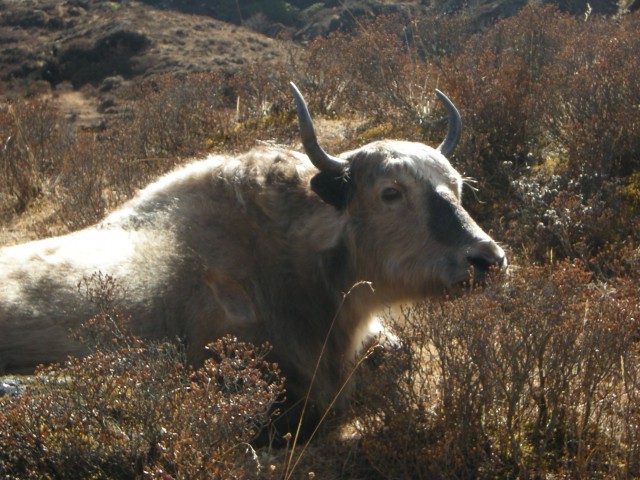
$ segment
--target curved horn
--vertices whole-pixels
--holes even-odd
[[[437,149],[447,158],[454,150],[459,141],[462,129],[462,121],[458,110],[445,94],[440,91],[441,90],[435,89],[436,94],[448,110],[448,128],[446,136],[444,140]]]
[[[315,167],[322,172],[332,172],[338,174],[342,174],[347,163],[346,161],[329,155],[319,146],[314,130],[311,118],[305,101],[301,94],[293,82],[289,82],[291,87],[296,103],[299,122],[300,134],[304,150]]]

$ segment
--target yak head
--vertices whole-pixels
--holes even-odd
[[[460,137],[462,123],[458,110],[442,92],[436,90],[437,95],[447,108],[449,116],[447,135],[443,142],[435,149],[420,143],[390,140],[377,141],[337,156],[328,155],[318,144],[306,103],[295,85],[291,84],[297,106],[302,141],[306,154],[319,171],[311,180],[311,187],[316,194],[346,217],[346,236],[356,272],[360,279],[372,281],[373,287],[390,301],[413,300],[426,296],[450,292],[461,285],[483,283],[489,270],[505,268],[507,263],[504,251],[489,235],[482,230],[463,207],[461,201],[463,178],[451,165],[447,158],[453,151]]]

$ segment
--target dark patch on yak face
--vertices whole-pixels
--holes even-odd
[[[427,207],[430,233],[436,241],[443,245],[453,247],[452,254],[447,258],[449,263],[448,269],[452,272],[460,272],[461,268],[472,269],[473,273],[473,284],[478,285],[484,283],[492,268],[500,269],[507,266],[506,258],[503,251],[474,221],[451,192],[444,189],[430,189],[427,195]],[[461,278],[463,283],[467,283],[470,279],[462,273]],[[455,285],[458,281],[455,277],[451,283]]]
[[[429,189],[427,196],[427,210],[430,221],[430,229],[436,241],[443,244],[454,245],[464,245],[472,243],[477,240],[474,232],[477,228],[466,212],[451,192],[441,191],[433,189]]]
[[[337,176],[333,173],[327,172],[320,172],[311,179],[311,188],[323,201],[341,211],[345,209],[349,202],[352,183],[347,171],[343,176]]]

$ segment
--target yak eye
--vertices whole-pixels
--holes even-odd
[[[397,189],[392,187],[388,187],[383,190],[381,196],[383,201],[387,203],[392,203],[397,201],[402,198],[402,192]]]

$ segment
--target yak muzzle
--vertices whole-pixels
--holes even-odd
[[[466,258],[473,271],[473,284],[485,284],[488,275],[492,272],[502,271],[507,268],[508,262],[505,253],[501,247],[491,240],[481,241],[475,244],[468,249]]]

